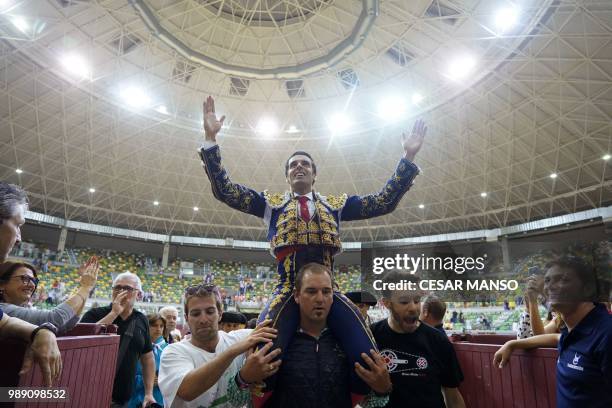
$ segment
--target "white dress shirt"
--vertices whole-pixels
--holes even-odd
[[[309,198],[308,199],[307,204],[311,220],[314,215],[315,213],[315,205],[313,199],[313,195],[312,191],[304,195]],[[302,218],[301,209],[299,204],[299,202],[297,206],[298,210],[298,216]],[[292,197],[296,198],[300,196],[300,195],[294,192]]]

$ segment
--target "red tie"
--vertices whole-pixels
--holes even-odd
[[[308,202],[309,198],[306,196],[299,196],[298,199],[300,206],[300,214],[302,219],[307,222],[310,220],[310,215],[308,206]]]

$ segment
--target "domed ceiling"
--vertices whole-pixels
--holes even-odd
[[[202,102],[207,95],[214,95],[218,113],[228,117],[218,138],[225,166],[233,180],[258,190],[283,191],[287,188],[282,164],[294,149],[312,152],[319,171],[316,188],[323,194],[344,193],[366,194],[381,189],[402,154],[400,136],[420,116],[430,127],[425,144],[415,161],[423,171],[393,214],[342,226],[345,241],[370,241],[504,226],[611,204],[612,196],[609,155],[612,151],[612,3],[607,1],[401,0],[81,0],[5,0],[0,2],[0,177],[23,186],[30,192],[32,210],[68,219],[167,234],[255,240],[266,239],[261,221],[228,208],[215,200],[195,150],[202,141]]]

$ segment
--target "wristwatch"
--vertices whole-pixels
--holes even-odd
[[[47,330],[51,331],[54,335],[57,335],[58,330],[56,326],[51,323],[47,322],[40,325],[31,333],[30,342],[34,341],[35,337],[40,330]]]

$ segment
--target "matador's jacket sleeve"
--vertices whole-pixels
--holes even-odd
[[[363,196],[344,196],[346,201],[338,204],[343,205],[340,213],[342,221],[358,220],[376,217],[390,213],[395,209],[402,197],[412,185],[415,178],[421,170],[413,163],[403,157],[398,164],[395,172],[385,185],[381,191],[377,193]]]
[[[263,195],[245,186],[232,182],[221,163],[221,158],[219,145],[208,148],[202,148],[198,151],[203,162],[206,173],[210,181],[214,197],[220,201],[235,209],[258,217],[263,218],[265,213],[266,202]]]

